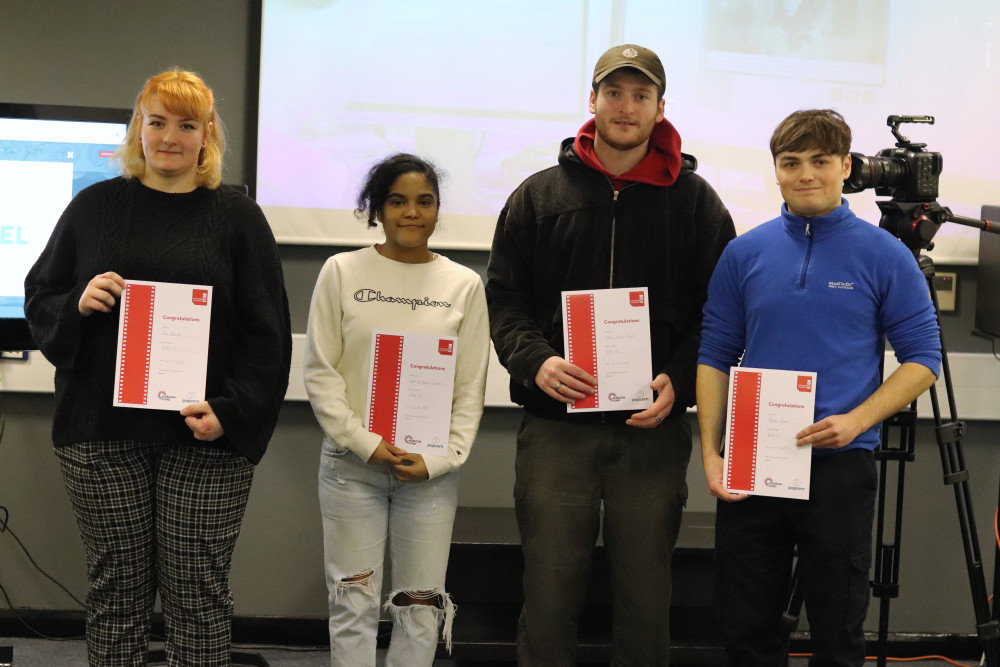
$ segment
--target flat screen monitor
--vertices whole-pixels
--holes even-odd
[[[994,338],[1000,338],[1000,234],[980,230],[975,320],[974,325],[976,330]],[[982,218],[991,222],[1000,229],[1000,206],[982,206]]]
[[[131,112],[127,109],[0,103],[0,350],[36,349],[24,318],[24,277],[45,246],[53,228],[66,205],[79,191],[92,184],[119,175],[118,165],[111,157],[124,138]]]

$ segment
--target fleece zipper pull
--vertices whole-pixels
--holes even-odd
[[[811,227],[811,222],[807,221],[805,228],[805,236],[807,240],[807,245],[801,269],[798,287],[800,290],[805,288],[806,284],[806,280],[811,259],[811,254],[814,240],[812,236]]]

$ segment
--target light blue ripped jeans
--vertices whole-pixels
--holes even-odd
[[[432,666],[440,629],[449,651],[451,647],[451,627],[455,607],[445,590],[445,579],[458,494],[458,471],[423,482],[402,482],[393,477],[387,465],[368,465],[353,453],[324,438],[319,471],[319,500],[323,521],[332,667],[360,667],[376,665],[376,642],[383,577],[383,564],[387,540],[391,565],[390,579],[392,588],[384,605],[394,623],[385,666],[390,667]],[[400,593],[419,598],[437,597],[435,605],[399,605],[394,602]]]

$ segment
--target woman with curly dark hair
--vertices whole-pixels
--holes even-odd
[[[357,214],[371,225],[382,223],[386,242],[331,257],[321,271],[313,295],[309,319],[304,377],[312,407],[324,432],[319,477],[319,495],[323,521],[330,618],[331,660],[333,667],[374,666],[386,543],[392,564],[391,585],[385,604],[394,622],[386,666],[431,666],[441,630],[449,650],[454,604],[445,590],[445,577],[457,500],[459,468],[468,457],[482,415],[489,337],[484,289],[478,274],[429,250],[428,241],[436,226],[440,202],[438,173],[430,163],[406,153],[388,157],[371,169],[359,195]],[[375,330],[457,337],[449,441],[440,456],[410,453],[365,422],[372,335]]]

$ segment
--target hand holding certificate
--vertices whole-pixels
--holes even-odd
[[[650,387],[651,348],[647,289],[643,287],[582,291],[563,291],[562,298],[566,359],[599,380],[594,393],[567,405],[567,412],[585,412],[641,409],[650,407],[653,402],[653,393]]]
[[[443,456],[447,454],[454,388],[456,337],[450,336],[374,331],[372,335],[371,362],[366,418],[367,429],[381,436],[383,440],[412,454]]]
[[[725,484],[729,492],[802,499],[808,499],[812,448],[796,446],[796,434],[814,421],[816,373],[808,372],[746,368],[731,368],[730,373],[729,417],[726,425]]]
[[[119,407],[177,410],[205,399],[212,292],[211,286],[126,280],[121,299],[118,345],[113,406]]]

